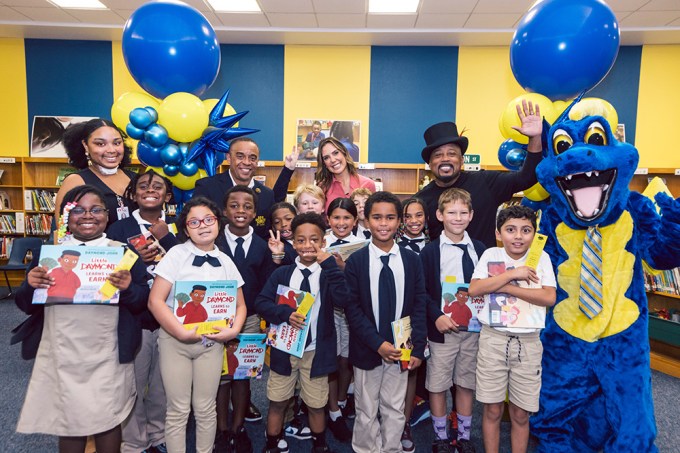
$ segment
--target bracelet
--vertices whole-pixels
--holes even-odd
[[[281,260],[285,257],[285,253],[278,254],[272,253],[272,259],[275,260]]]

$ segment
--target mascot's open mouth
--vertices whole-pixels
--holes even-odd
[[[572,211],[580,218],[586,220],[593,220],[603,213],[609,198],[617,173],[616,168],[602,171],[590,171],[582,173],[572,174],[562,177],[555,178],[559,187],[565,195]]]

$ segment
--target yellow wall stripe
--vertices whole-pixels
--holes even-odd
[[[2,61],[2,76],[0,76],[0,96],[3,106],[0,110],[0,137],[2,137],[2,148],[0,155],[7,156],[29,156],[29,138],[27,90],[25,56],[24,39],[0,39],[0,61]]]
[[[112,104],[116,100],[123,94],[131,91],[145,93],[141,86],[133,79],[126,66],[122,52],[122,44],[119,40],[112,42],[113,92],[113,97]]]

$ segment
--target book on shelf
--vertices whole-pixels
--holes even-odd
[[[25,209],[31,211],[38,211],[53,212],[55,209],[55,204],[56,194],[50,191],[41,189],[28,189],[24,191],[24,199]]]
[[[4,259],[8,259],[10,255],[13,241],[13,238],[7,237],[3,237],[1,238],[0,239],[0,258]]]
[[[393,322],[391,324],[394,340],[394,347],[401,350],[401,355],[399,363],[401,372],[408,370],[411,354],[413,347],[411,335],[412,331],[411,324],[411,319],[409,315]]]
[[[455,277],[449,276],[442,284],[442,290],[441,309],[443,313],[451,318],[458,326],[459,331],[480,332],[481,328],[481,324],[479,321],[479,315],[484,305],[484,297],[470,297],[468,293],[469,283],[456,283]]]
[[[296,357],[301,358],[304,352],[309,331],[309,323],[306,322],[302,329],[295,328],[286,322],[278,325],[272,323],[267,334],[267,345],[292,355]],[[314,302],[316,298],[311,293],[292,288],[282,285],[278,285],[277,290],[277,304],[284,304],[293,308],[299,313],[306,316]]]
[[[231,376],[233,380],[261,379],[265,357],[266,345],[266,334],[244,333],[240,333],[233,339],[226,342],[224,350],[222,375]]]
[[[72,167],[68,166],[70,167],[62,167],[60,168],[57,176],[56,179],[55,185],[60,186],[63,182],[64,179],[69,175],[78,171],[76,168]]]
[[[10,197],[6,191],[0,191],[0,210],[11,210],[12,208],[11,198]]]
[[[43,267],[54,280],[54,285],[49,288],[40,288],[35,290],[32,302],[36,304],[54,303],[65,304],[117,304],[119,300],[119,290],[109,297],[102,294],[101,290],[109,277],[123,257],[124,251],[123,247],[80,247],[72,245],[43,245],[40,252],[39,266]]]
[[[645,289],[648,291],[663,293],[680,296],[680,268],[675,268],[673,269],[660,271],[656,270],[651,270],[645,269]]]
[[[0,234],[17,234],[15,214],[2,214],[0,217]]]
[[[215,281],[175,281],[173,312],[180,323],[188,330],[198,327],[197,331],[199,335],[211,334],[220,332],[213,326],[219,326],[224,328],[233,326],[236,313],[237,297],[237,282],[233,280],[219,280]]]

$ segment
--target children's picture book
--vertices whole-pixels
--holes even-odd
[[[326,248],[326,251],[331,254],[335,253],[339,254],[343,261],[345,261],[355,252],[369,245],[371,241],[369,240],[361,240],[363,241],[350,242],[352,243],[338,245]]]
[[[235,380],[260,379],[262,375],[262,371],[265,357],[266,345],[266,334],[243,333],[238,335],[233,339],[228,341],[225,345],[222,375],[230,376]]]
[[[237,282],[233,280],[219,280],[215,281],[175,281],[173,313],[188,331],[198,326],[197,334],[202,335],[215,333],[219,332],[213,326],[232,327],[236,313],[237,297]]]
[[[441,309],[443,313],[451,318],[458,326],[459,331],[480,332],[481,326],[478,316],[484,305],[484,297],[470,297],[468,293],[469,283],[457,283],[450,279],[442,283],[442,292]]]
[[[394,347],[401,350],[401,357],[399,363],[402,372],[408,370],[413,345],[411,337],[411,319],[409,315],[393,322],[391,324],[394,340]]]
[[[308,322],[303,329],[298,329],[287,323],[283,323],[278,325],[272,324],[269,329],[267,336],[267,345],[292,355],[299,358],[303,355],[309,330]],[[277,304],[284,304],[296,309],[297,312],[306,316],[314,302],[315,298],[311,293],[295,289],[282,285],[278,285],[277,290]]]
[[[81,247],[70,245],[42,245],[39,260],[39,266],[43,267],[54,280],[55,284],[49,288],[40,288],[35,290],[32,302],[36,304],[117,304],[119,300],[119,290],[104,295],[101,291],[107,281],[108,276],[114,271],[124,255],[124,247]]]
[[[511,295],[504,293],[493,293],[486,296],[489,304],[489,325],[493,327],[516,328],[544,328],[545,324],[546,308],[535,305]],[[489,262],[488,267],[490,276],[505,272],[506,267],[504,262]],[[523,281],[516,281],[517,286],[529,288],[538,286],[534,284],[530,285]]]

